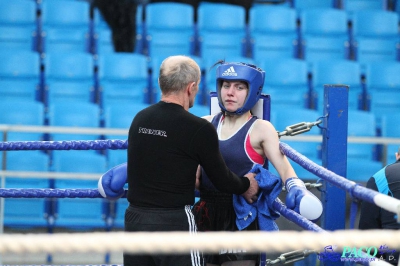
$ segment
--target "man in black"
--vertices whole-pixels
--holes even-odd
[[[200,163],[213,183],[220,191],[243,195],[250,204],[256,199],[258,187],[253,174],[248,174],[244,177],[238,177],[228,169],[219,151],[217,134],[213,126],[207,121],[188,112],[189,108],[193,106],[200,81],[200,68],[191,58],[184,56],[174,56],[166,58],[160,67],[159,82],[162,93],[161,101],[139,112],[133,120],[129,131],[128,148],[128,193],[127,197],[130,204],[125,215],[125,231],[185,231],[192,232],[197,231],[190,205],[194,204],[195,193],[196,171]],[[124,265],[172,265],[176,266],[202,265],[202,259],[198,251],[185,255],[136,255],[124,254]]]
[[[395,162],[386,166],[371,177],[368,181],[366,187],[392,197],[400,199],[400,147],[399,151],[395,154],[396,160]],[[361,207],[361,212],[360,216],[359,229],[400,229],[400,225],[395,218],[395,214],[368,202],[362,202]],[[399,255],[398,250],[392,254],[391,252],[383,252],[386,254],[379,254],[376,256],[387,259],[385,260],[394,265],[398,265]]]

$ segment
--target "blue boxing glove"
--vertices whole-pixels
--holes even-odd
[[[124,190],[124,186],[127,181],[127,163],[123,163],[114,167],[106,172],[106,173],[102,175],[98,182],[98,190],[101,195],[105,198],[109,199],[114,200],[118,199],[123,196],[125,192]]]
[[[303,181],[297,178],[288,178],[285,183],[285,187],[288,193],[286,197],[286,206],[290,209],[295,211],[304,217],[312,221],[316,220],[321,216],[323,209],[322,203],[315,195],[308,191]]]

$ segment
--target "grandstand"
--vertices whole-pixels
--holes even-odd
[[[272,95],[272,113],[300,108],[320,115],[301,119],[316,120],[322,115],[323,84],[349,84],[349,117],[352,125],[348,127],[352,142],[359,142],[348,152],[350,158],[356,150],[364,151],[365,160],[350,160],[358,170],[368,163],[378,168],[391,161],[386,154],[387,146],[400,145],[400,124],[388,121],[387,117],[400,112],[400,77],[399,43],[400,0],[276,1],[272,0],[254,1],[246,20],[244,7],[200,1],[198,9],[188,4],[169,2],[157,9],[158,2],[139,6],[136,50],[132,53],[117,53],[112,48],[112,35],[106,23],[100,25],[98,12],[88,0],[0,0],[0,100],[8,102],[1,110],[0,129],[5,141],[95,139],[105,139],[110,136],[126,139],[129,120],[125,111],[123,125],[110,121],[122,103],[136,112],[137,106],[144,107],[157,102],[160,96],[156,82],[157,67],[164,57],[174,54],[183,54],[191,56],[201,63],[203,88],[197,101],[199,115],[209,108],[208,94],[213,86],[205,86],[213,62],[227,58],[240,58],[261,66],[272,79],[266,81],[263,93]],[[111,222],[104,217],[113,217],[103,211],[115,208],[115,202],[96,202],[100,220],[81,228],[60,221],[50,224],[51,228],[78,230],[94,227],[101,230],[122,229],[123,225]],[[58,216],[57,204],[41,201],[43,209],[43,222],[33,223],[4,219],[7,228],[26,229],[49,226],[47,218]],[[111,152],[79,151],[95,158],[98,171],[91,169],[88,173],[100,174],[115,162]],[[45,171],[57,173],[60,154],[40,153],[47,163]],[[164,13],[175,8],[186,17],[170,19]],[[1,125],[28,126],[23,133],[18,134]],[[321,162],[317,144],[313,149],[313,159]],[[45,183],[49,189],[64,183],[51,180]],[[3,170],[9,170],[8,158],[0,161]],[[398,133],[387,140],[387,131]],[[229,16],[230,9],[238,12],[238,16]],[[202,14],[207,7],[207,18],[203,20]],[[165,19],[159,26],[156,17]],[[76,169],[64,169],[63,172],[76,172]],[[24,108],[10,108],[10,103]],[[296,111],[289,121],[296,121]],[[36,126],[35,130],[29,133],[29,126]],[[354,180],[367,180],[368,175]],[[167,36],[175,36],[166,43]],[[264,11],[271,17],[262,17]],[[75,219],[87,219],[82,215]],[[279,100],[274,103],[274,94]],[[7,158],[4,152],[0,158]],[[62,132],[56,127],[64,127]],[[15,181],[17,177],[9,176]]]

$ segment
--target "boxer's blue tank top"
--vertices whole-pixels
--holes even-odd
[[[219,145],[221,153],[229,169],[237,175],[239,176],[243,176],[248,173],[255,164],[263,164],[265,160],[261,155],[255,153],[250,144],[249,134],[252,127],[257,118],[256,116],[252,116],[237,132],[227,139],[223,140],[219,140]],[[202,170],[201,185],[200,191],[208,190],[209,191],[218,191],[211,182],[204,170]],[[222,113],[215,115],[211,122],[218,132],[218,136],[220,136],[219,131],[224,118]]]

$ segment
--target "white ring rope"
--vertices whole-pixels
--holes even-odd
[[[200,232],[191,235],[186,232],[118,232],[82,233],[32,234],[3,234],[0,239],[0,253],[26,253],[51,252],[77,253],[94,252],[98,253],[111,252],[144,253],[152,254],[157,253],[186,253],[193,249],[209,252],[217,252],[223,249],[232,249],[263,252],[284,252],[302,248],[321,251],[327,246],[334,245],[338,248],[349,247],[365,247],[386,245],[393,249],[400,249],[400,230],[339,230],[330,232],[292,231],[281,231],[267,232],[263,231],[217,232]]]
[[[67,172],[55,172],[45,171],[47,172],[39,171],[14,171],[9,170],[5,171],[0,171],[0,177],[3,176],[8,178],[9,177],[30,178],[41,178],[62,179],[70,179],[70,178],[86,180],[97,180],[105,173],[99,173],[95,174],[91,173],[83,173],[73,172],[75,173]]]

